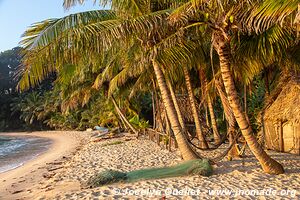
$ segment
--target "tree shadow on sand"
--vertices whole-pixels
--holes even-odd
[[[252,155],[247,155],[241,158],[237,158],[231,161],[229,161],[225,160],[218,163],[215,167],[214,174],[218,175],[230,173],[234,171],[236,171],[248,173],[253,173],[259,171],[261,171],[261,173],[265,173],[262,170],[260,165],[255,156],[251,154]],[[299,174],[300,172],[300,156],[286,153],[275,152],[273,151],[269,151],[268,154],[274,159],[282,164],[285,170],[285,174]]]

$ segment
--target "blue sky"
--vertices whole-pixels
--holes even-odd
[[[86,1],[85,5],[79,5],[70,9],[66,12],[62,6],[64,0],[0,0],[0,52],[6,50],[10,49],[17,46],[20,40],[20,37],[27,27],[31,25],[32,23],[41,21],[47,19],[60,17],[74,13],[89,10],[95,10],[101,8],[97,5],[94,6],[92,0]]]

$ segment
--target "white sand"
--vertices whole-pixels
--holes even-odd
[[[270,175],[263,173],[254,157],[247,150],[247,157],[245,158],[232,161],[222,160],[215,168],[214,174],[210,177],[200,177],[196,176],[171,178],[166,179],[142,181],[134,183],[121,183],[90,189],[82,189],[81,187],[89,177],[96,173],[105,169],[112,169],[126,171],[144,168],[170,165],[182,162],[176,153],[171,153],[158,147],[156,144],[150,141],[141,139],[137,140],[125,141],[121,138],[118,138],[94,143],[90,143],[85,146],[73,156],[71,160],[65,162],[64,168],[59,171],[53,177],[45,179],[39,186],[32,190],[31,194],[32,199],[55,199],[59,200],[66,199],[159,199],[166,195],[167,199],[279,199],[300,199],[300,156],[281,153],[267,152],[274,158],[284,165],[286,173],[281,175]],[[215,195],[209,194],[209,190],[222,190],[229,193],[232,189],[232,194]],[[211,157],[225,150],[220,148],[219,150],[206,153]],[[104,146],[111,142],[122,141],[123,143],[119,144]],[[150,192],[154,192],[159,195],[149,196]],[[254,195],[249,195],[249,192],[255,192],[260,194]],[[173,192],[173,195],[158,193]],[[139,193],[139,195],[133,195],[134,192]],[[181,191],[184,195],[176,193]],[[273,195],[269,193],[273,191]],[[233,197],[234,194],[238,196]]]
[[[13,170],[8,171],[0,174],[0,199],[2,200],[6,199],[10,200],[17,199],[31,199],[32,195],[36,195],[32,191],[36,189],[43,180],[45,179],[44,176],[54,174],[57,170],[52,169],[62,167],[57,163],[61,163],[63,164],[65,160],[70,159],[72,156],[80,146],[87,141],[88,137],[87,135],[80,132],[53,132],[45,132],[23,133],[11,133],[9,134],[5,133],[5,135],[17,135],[19,136],[26,135],[50,138],[53,142],[48,151],[40,155],[34,159],[27,162],[22,166]],[[51,173],[47,170],[54,170]],[[55,162],[55,164],[51,164],[51,162]]]

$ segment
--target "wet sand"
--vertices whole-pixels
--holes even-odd
[[[49,170],[55,174],[55,168],[60,168],[59,163],[63,163],[65,159],[66,160],[71,158],[73,152],[74,154],[78,149],[84,142],[85,135],[81,132],[58,132],[44,132],[22,133],[10,133],[4,135],[25,136],[35,136],[47,138],[51,139],[53,141],[52,144],[48,150],[35,158],[27,162],[23,165],[17,168],[0,174],[0,199],[2,200],[9,199],[7,200],[20,199],[30,199],[33,189],[36,188],[45,177],[49,176]]]

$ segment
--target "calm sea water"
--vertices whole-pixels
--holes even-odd
[[[45,138],[26,136],[12,136],[0,135],[0,173],[16,168],[24,164],[25,162],[30,160],[34,158],[48,149],[51,144],[51,140]]]

